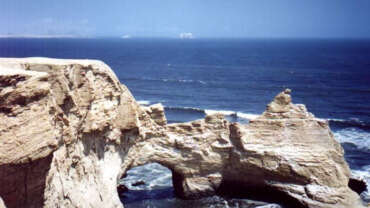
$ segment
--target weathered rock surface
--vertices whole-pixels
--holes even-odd
[[[247,125],[227,122],[222,115],[216,115],[208,116],[204,119],[186,123],[166,125],[166,137],[155,137],[137,143],[130,149],[126,160],[127,168],[151,162],[157,162],[171,169],[173,173],[173,183],[177,195],[186,198],[195,198],[222,192],[245,192],[249,195],[259,193],[267,198],[269,194],[278,196],[280,201],[298,207],[332,208],[345,207],[362,207],[359,196],[348,187],[350,171],[343,157],[343,150],[339,143],[335,141],[326,121],[315,118],[312,114],[307,111],[304,105],[296,105],[291,102],[290,90],[286,90],[275,97],[261,116],[253,120]]]
[[[157,104],[156,104],[148,106],[141,106],[142,109],[149,115],[150,115],[150,118],[155,121],[155,123],[161,126],[165,126],[167,124],[167,120],[165,116],[164,109],[163,105],[159,103]]]
[[[0,208],[2,199],[7,207],[122,207],[117,192],[118,181],[130,168],[152,162],[157,162],[171,169],[173,173],[173,183],[177,195],[184,198],[196,198],[228,191],[284,196],[280,198],[301,207],[319,208],[344,207],[352,208],[361,207],[359,196],[348,187],[349,177],[349,168],[343,158],[343,151],[340,145],[335,141],[326,121],[316,119],[304,106],[292,104],[289,90],[278,95],[263,114],[246,125],[229,122],[219,115],[208,116],[204,119],[186,123],[167,124],[162,105],[143,107],[138,105],[126,87],[120,84],[117,78],[108,66],[99,61],[83,60],[62,60],[38,58],[26,59],[0,59]]]
[[[0,59],[0,195],[8,207],[122,207],[117,194],[117,178],[120,174],[121,164],[130,145],[130,140],[135,140],[138,135],[138,130],[141,125],[138,119],[141,110],[126,87],[121,85],[115,75],[108,66],[99,61],[77,60],[64,60],[32,58],[28,59]]]

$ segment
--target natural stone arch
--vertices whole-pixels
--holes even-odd
[[[135,144],[128,152],[126,162],[131,161],[128,169],[150,163],[156,162],[168,168],[172,171],[172,180],[176,196],[186,199],[194,199],[218,194],[222,195],[231,190],[234,190],[233,196],[242,195],[259,200],[290,205],[296,208],[305,207],[302,203],[283,191],[270,185],[265,183],[266,177],[262,172],[269,172],[261,167],[251,167],[249,169],[238,171],[231,171],[222,170],[244,165],[237,161],[241,158],[234,158],[230,150],[239,146],[237,136],[240,126],[230,123],[224,119],[222,115],[207,116],[204,120],[195,121],[185,124],[173,124],[167,125],[167,131],[172,138],[178,137],[178,140],[169,138],[151,138],[150,141],[145,141]],[[206,146],[210,145],[211,151],[206,148],[194,152],[194,146],[184,138],[183,135],[197,135],[193,132],[197,132],[207,136],[202,138],[200,134],[197,143],[203,139],[207,140]],[[287,176],[284,181],[300,184],[304,184],[304,179],[298,179]],[[248,180],[244,182],[240,177],[250,170],[250,175],[255,183]],[[284,178],[284,176],[274,176],[273,173],[269,173],[271,178]],[[205,159],[208,155],[206,154],[215,154],[213,159]],[[265,195],[265,193],[275,194],[275,198]],[[146,149],[150,145],[151,151]],[[187,138],[194,141],[194,138]]]
[[[288,204],[301,207],[362,207],[358,196],[348,186],[350,171],[343,157],[343,150],[338,142],[334,139],[327,122],[316,118],[308,112],[304,105],[296,105],[291,102],[290,90],[286,90],[275,97],[261,116],[251,121],[246,125],[231,123],[224,119],[222,115],[214,115],[208,116],[204,119],[186,123],[163,125],[166,135],[154,135],[146,140],[139,141],[132,146],[127,154],[124,168],[133,167],[151,162],[157,162],[167,167],[173,171],[173,183],[176,194],[183,198],[197,198],[219,193],[223,189],[238,184],[237,188],[267,190],[271,193],[278,194],[286,199]],[[344,198],[353,199],[352,201],[344,200]],[[153,116],[158,119],[159,115]]]

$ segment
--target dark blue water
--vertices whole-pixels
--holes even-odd
[[[311,40],[275,39],[271,40],[255,39],[205,39],[199,40],[153,39],[15,39],[0,39],[0,57],[19,57],[42,56],[60,58],[100,59],[110,65],[120,79],[141,103],[153,103],[160,102],[166,106],[167,116],[170,122],[185,121],[201,118],[206,114],[216,110],[232,116],[234,120],[244,122],[255,115],[263,112],[267,103],[278,93],[285,88],[291,88],[293,92],[293,102],[306,104],[307,108],[317,117],[330,119],[330,125],[336,137],[342,144],[346,152],[346,158],[354,172],[361,174],[370,182],[370,40]],[[363,196],[369,199],[369,194]]]

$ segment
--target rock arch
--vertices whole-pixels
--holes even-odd
[[[166,136],[154,137],[136,143],[130,149],[127,155],[126,162],[132,166],[141,165],[150,162],[157,162],[171,169],[173,173],[173,184],[177,195],[183,198],[196,198],[216,194],[233,184],[238,184],[240,189],[268,190],[283,197],[290,203],[304,207],[362,207],[358,197],[348,186],[350,171],[343,157],[343,151],[340,145],[335,141],[326,121],[316,118],[306,110],[305,105],[296,105],[291,102],[290,90],[286,90],[275,97],[263,114],[246,125],[231,123],[224,119],[222,115],[212,115],[200,120],[185,123],[162,125],[165,129]],[[153,108],[157,108],[155,115],[148,114],[157,119],[161,117],[163,109],[153,105]],[[353,201],[343,200],[342,196],[353,199]]]

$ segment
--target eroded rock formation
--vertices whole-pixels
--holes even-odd
[[[81,60],[63,60],[36,58],[29,59],[0,59],[0,196],[8,208],[17,207],[123,207],[117,195],[117,183],[129,168],[152,162],[157,162],[171,169],[173,173],[173,182],[177,196],[185,198],[194,198],[215,194],[232,187],[234,191],[269,191],[273,194],[283,194],[287,200],[300,206],[313,208],[350,207],[361,207],[359,196],[348,188],[349,169],[343,158],[343,151],[340,145],[335,141],[326,121],[318,119],[308,112],[304,106],[292,104],[289,90],[278,95],[263,114],[246,125],[228,122],[222,115],[208,116],[204,119],[186,123],[174,124],[167,124],[162,105],[146,107],[139,106],[126,87],[120,84],[117,78],[108,66],[99,61]]]
[[[304,105],[296,105],[291,102],[290,90],[286,90],[275,97],[263,114],[246,125],[226,121],[221,114],[208,116],[204,119],[186,123],[166,125],[166,137],[152,138],[135,144],[129,151],[126,161],[129,167],[137,166],[151,162],[157,162],[171,169],[173,173],[173,183],[177,195],[186,198],[196,198],[222,192],[245,192],[249,195],[261,193],[267,198],[269,194],[278,196],[280,201],[298,207],[318,207],[322,208],[355,207],[362,207],[359,197],[348,186],[350,171],[343,157],[343,150],[339,143],[335,141],[326,121],[316,118],[306,110]]]
[[[71,60],[62,60],[33,58],[29,59],[0,59],[0,195],[8,207],[123,207],[116,193],[117,179],[121,169],[121,164],[130,145],[129,140],[135,140],[139,136],[137,132],[141,125],[138,119],[141,110],[128,90],[121,84],[108,66],[99,61]]]

